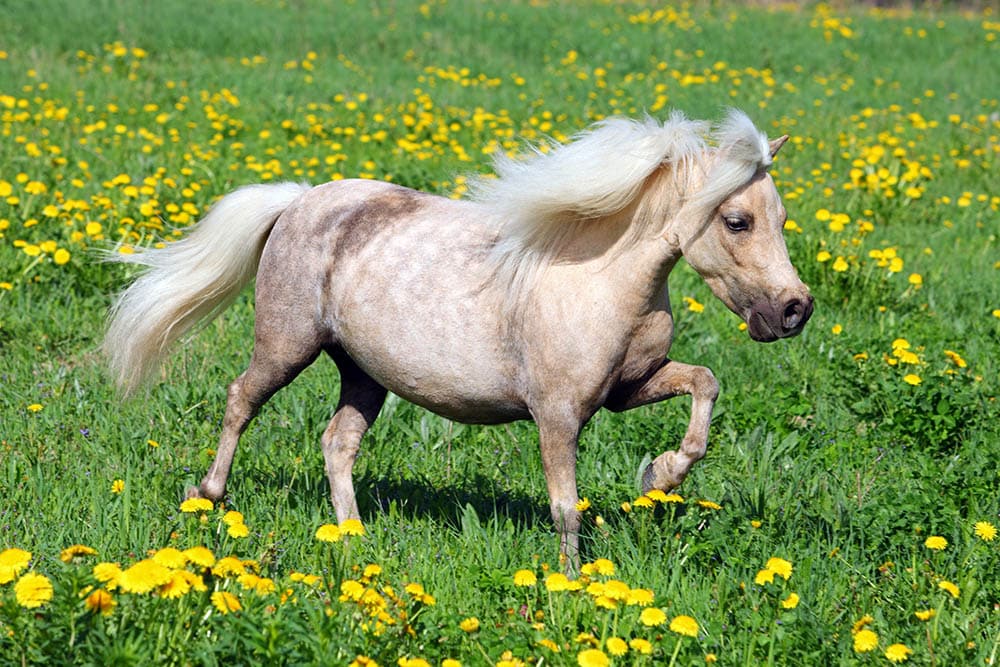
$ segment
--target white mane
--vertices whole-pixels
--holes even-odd
[[[637,197],[644,183],[659,167],[670,165],[677,183],[685,183],[690,169],[697,164],[708,172],[697,191],[679,193],[688,214],[707,217],[723,201],[771,163],[768,141],[744,113],[732,109],[724,121],[714,129],[708,122],[689,120],[677,110],[663,123],[647,116],[643,121],[619,118],[601,121],[566,144],[552,143],[546,153],[534,147],[529,155],[512,159],[500,154],[493,160],[497,178],[480,178],[472,183],[472,199],[488,207],[500,230],[493,252],[497,278],[512,294],[520,292],[543,265],[556,259],[567,235],[576,224],[602,219],[622,211]],[[631,235],[633,244],[644,239],[643,229]],[[636,222],[662,225],[663,220],[644,220]]]

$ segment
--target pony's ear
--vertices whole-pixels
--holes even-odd
[[[774,158],[780,149],[786,142],[789,138],[789,135],[784,135],[780,137],[769,142],[769,153],[772,159]]]

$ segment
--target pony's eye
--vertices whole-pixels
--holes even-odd
[[[724,216],[723,220],[727,228],[731,232],[743,232],[750,229],[750,222],[747,217],[736,215],[732,215],[728,216]]]

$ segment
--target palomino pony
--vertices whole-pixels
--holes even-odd
[[[537,424],[552,516],[570,569],[578,558],[577,440],[583,426],[601,406],[617,412],[683,394],[692,395],[692,418],[678,450],[662,453],[644,470],[643,490],[676,488],[706,451],[710,418],[719,387],[711,370],[667,359],[674,330],[666,278],[682,256],[729,308],[743,318],[753,340],[771,341],[799,333],[812,313],[812,298],[791,264],[782,235],[786,214],[767,168],[787,136],[769,142],[744,114],[734,110],[716,129],[675,112],[667,122],[615,119],[603,121],[568,143],[518,159],[496,158],[497,178],[477,181],[471,200],[455,201],[383,182],[346,180],[313,187],[290,183],[246,186],[222,198],[185,239],[118,259],[149,267],[114,304],[104,347],[119,385],[131,392],[153,371],[169,346],[193,326],[218,314],[256,276],[255,344],[248,369],[230,384],[220,443],[211,469],[190,496],[222,497],[240,435],[264,403],[325,351],[335,361],[342,379],[338,408],[321,438],[325,465],[338,522],[359,516],[351,474],[362,437],[378,415],[388,390],[449,419],[485,425],[532,418]]]

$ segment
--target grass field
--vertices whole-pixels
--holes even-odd
[[[1000,655],[1000,459],[1000,250],[997,243],[1000,179],[1000,15],[987,9],[919,11],[820,6],[697,3],[669,9],[638,2],[309,2],[215,0],[202,3],[0,2],[0,443],[0,663],[80,664],[581,665],[629,664],[718,665],[997,664]],[[178,349],[148,393],[127,402],[116,393],[97,353],[107,308],[131,273],[101,256],[180,236],[219,196],[244,183],[369,176],[455,197],[465,192],[465,175],[489,170],[489,155],[549,137],[563,139],[607,115],[664,116],[676,107],[697,118],[720,118],[728,105],[744,108],[771,136],[792,135],[772,170],[791,217],[786,235],[793,261],[817,298],[816,314],[800,338],[756,345],[698,277],[683,264],[670,277],[678,330],[671,358],[712,367],[722,386],[708,454],[674,496],[640,499],[638,477],[648,458],[678,444],[687,422],[687,399],[594,418],[580,439],[579,488],[585,498],[584,575],[576,584],[561,579],[533,424],[473,428],[391,399],[364,444],[354,475],[364,525],[334,528],[318,439],[337,399],[334,365],[320,361],[271,401],[244,436],[224,505],[182,508],[183,488],[198,481],[212,459],[229,383],[248,363],[253,323],[252,293]]]

